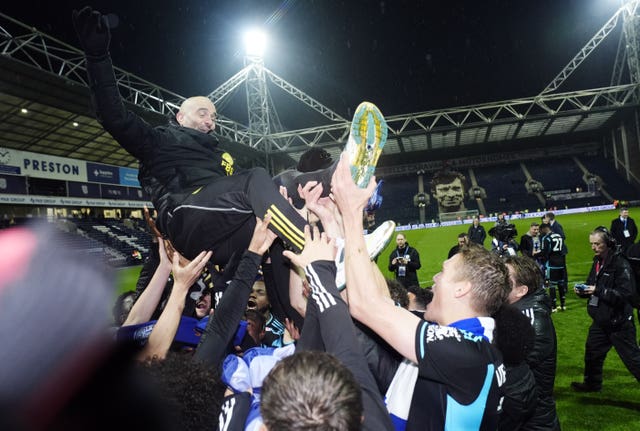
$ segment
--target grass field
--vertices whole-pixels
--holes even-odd
[[[558,220],[563,226],[566,234],[569,251],[567,262],[570,291],[567,298],[567,311],[553,314],[558,340],[558,362],[555,391],[559,417],[563,430],[606,430],[617,431],[640,430],[640,385],[627,370],[614,350],[609,353],[604,368],[604,383],[602,392],[594,394],[577,394],[570,389],[570,382],[582,380],[584,348],[588,328],[592,320],[587,315],[585,301],[573,294],[571,288],[575,282],[584,282],[591,265],[593,255],[588,242],[588,233],[598,225],[610,226],[611,220],[617,216],[617,210],[559,216]],[[433,274],[438,272],[451,246],[455,245],[458,233],[466,231],[469,225],[410,231],[404,232],[409,243],[420,252],[422,267],[418,273],[422,286],[431,286]],[[119,270],[119,291],[134,289],[140,267]],[[393,241],[380,256],[378,264],[384,274],[393,277],[387,268],[389,254],[395,246]],[[518,231],[518,237],[526,232],[533,219],[515,220]],[[488,231],[493,223],[486,223],[484,228]],[[484,245],[489,245],[489,239]]]

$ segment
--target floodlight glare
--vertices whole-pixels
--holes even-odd
[[[255,29],[247,31],[244,36],[244,40],[246,55],[253,56],[262,57],[264,53],[266,45],[266,35],[262,31]]]

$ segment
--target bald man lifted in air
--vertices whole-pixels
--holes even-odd
[[[92,98],[98,120],[126,151],[139,160],[139,181],[146,195],[150,197],[158,214],[156,225],[164,236],[171,240],[174,247],[188,259],[192,259],[203,250],[214,250],[213,261],[224,265],[234,252],[244,250],[249,243],[256,222],[255,218],[271,214],[270,228],[298,253],[305,246],[303,229],[306,221],[280,193],[268,172],[263,167],[239,171],[231,155],[219,147],[217,138],[211,133],[215,128],[217,112],[211,100],[201,96],[185,99],[176,115],[177,124],[153,127],[124,106],[117,84],[109,51],[111,37],[107,19],[99,12],[86,7],[73,13],[73,24],[86,57],[86,64]],[[357,135],[356,148],[364,148],[358,156],[373,154],[367,168],[372,170],[386,138],[386,123],[374,104],[364,103],[358,108],[352,129]]]

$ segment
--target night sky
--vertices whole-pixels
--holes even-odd
[[[530,96],[540,92],[613,14],[620,4],[620,0],[559,0],[377,1],[259,0],[210,1],[198,0],[166,1],[42,1],[22,0],[3,4],[2,12],[61,40],[78,47],[70,18],[71,10],[88,4],[103,12],[119,15],[119,26],[113,31],[112,56],[117,66],[184,96],[209,93],[243,67],[242,31],[250,25],[261,25],[269,35],[270,41],[265,58],[266,67],[346,118],[361,100],[370,100],[377,104],[386,116]],[[617,30],[581,68],[580,72],[561,91],[608,86],[618,35]]]

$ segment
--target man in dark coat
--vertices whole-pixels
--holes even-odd
[[[394,272],[396,279],[402,283],[406,287],[413,286],[411,285],[419,286],[417,271],[421,266],[419,252],[414,248],[410,247],[403,233],[398,233],[396,237],[396,242],[397,246],[392,252],[389,257],[389,263],[388,270]]]
[[[538,393],[538,397],[535,411],[522,427],[523,430],[556,430],[560,429],[553,392],[556,373],[557,353],[557,341],[555,328],[551,316],[551,301],[542,284],[542,275],[536,262],[528,257],[520,256],[511,256],[506,258],[505,262],[509,271],[512,287],[508,301],[529,318],[535,333],[535,339],[533,348],[527,356],[527,362],[534,375]]]
[[[473,218],[472,224],[469,228],[467,233],[470,242],[478,244],[484,247],[484,242],[487,235],[484,227],[480,224],[478,215]]]
[[[626,253],[629,247],[635,242],[638,232],[634,219],[629,216],[629,209],[623,206],[620,210],[619,216],[611,222],[610,232],[620,247],[623,253]]]
[[[631,304],[635,286],[635,279],[631,265],[618,249],[612,236],[605,227],[599,226],[589,236],[591,247],[595,254],[593,264],[585,285],[574,287],[575,292],[582,297],[588,298],[587,309],[593,321],[589,329],[585,350],[585,366],[583,382],[572,382],[570,387],[579,392],[601,392],[603,380],[603,365],[607,354],[613,345],[629,372],[640,382],[640,349],[636,341],[636,330],[633,318],[633,308]]]
[[[175,117],[177,124],[154,127],[126,108],[120,95],[109,52],[111,35],[106,17],[88,7],[73,12],[73,23],[81,45],[85,53],[88,82],[97,118],[106,131],[110,133],[126,151],[139,160],[139,181],[146,195],[150,197],[158,214],[156,224],[161,233],[172,241],[174,247],[188,259],[192,259],[203,250],[214,250],[214,263],[225,264],[236,251],[244,249],[248,245],[256,223],[256,216],[261,217],[268,213],[272,215],[271,229],[296,251],[302,250],[304,243],[303,229],[307,221],[284,198],[266,170],[259,167],[239,172],[231,155],[219,147],[218,140],[212,133],[216,125],[217,111],[211,100],[202,96],[188,98],[181,105]]]

